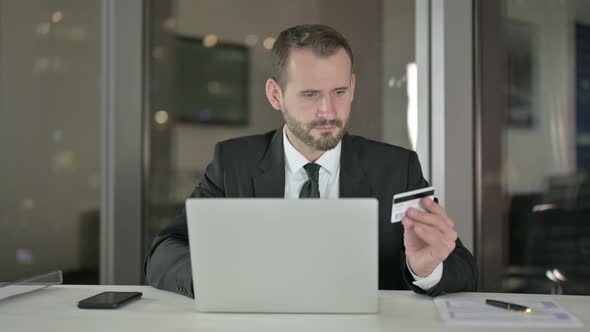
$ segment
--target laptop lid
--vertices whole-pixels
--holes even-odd
[[[378,203],[376,199],[227,199],[187,199],[186,206],[195,299],[198,311],[215,312],[271,312],[294,313],[375,313],[378,308]]]

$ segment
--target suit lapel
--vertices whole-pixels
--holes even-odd
[[[340,171],[340,198],[351,198],[372,197],[372,189],[370,185],[367,181],[366,177],[360,165],[358,154],[359,152],[352,139],[348,134],[345,134],[342,140],[341,160]]]
[[[283,141],[282,128],[277,130],[273,136],[266,152],[259,164],[260,173],[253,178],[254,186],[254,197],[267,198],[284,198],[285,178],[285,167]]]

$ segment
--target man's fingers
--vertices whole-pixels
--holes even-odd
[[[409,208],[407,212],[408,217],[409,217],[416,221],[436,228],[440,230],[443,234],[448,234],[454,230],[454,223],[450,220],[442,216],[430,213],[424,212],[413,208]]]
[[[434,247],[438,247],[443,238],[442,233],[437,229],[431,226],[423,224],[415,223],[413,229],[417,236],[429,245]]]
[[[427,211],[426,212],[413,208],[408,209],[408,211],[413,210],[418,211],[424,214],[429,215],[433,215],[442,218],[446,224],[450,227],[454,228],[454,223],[448,216],[446,212],[446,210],[428,198],[424,198],[422,202],[423,206],[425,207]]]
[[[442,236],[440,232],[435,228],[427,225],[421,224],[415,224],[414,229],[416,235],[430,246],[434,247],[434,252],[445,258],[455,249],[455,241],[450,241]]]
[[[449,220],[446,210],[441,206],[428,197],[426,197],[421,200],[422,205],[424,206],[426,210],[434,214],[440,215],[445,217]]]

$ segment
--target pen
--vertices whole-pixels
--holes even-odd
[[[510,310],[527,313],[532,313],[532,309],[525,306],[520,305],[496,300],[486,299],[486,304],[496,307],[504,309]]]

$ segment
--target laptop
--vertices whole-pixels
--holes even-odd
[[[378,309],[378,203],[376,199],[263,199],[259,198],[225,199],[208,199],[187,199],[186,206],[194,291],[197,310],[203,312],[313,313],[376,313]]]

